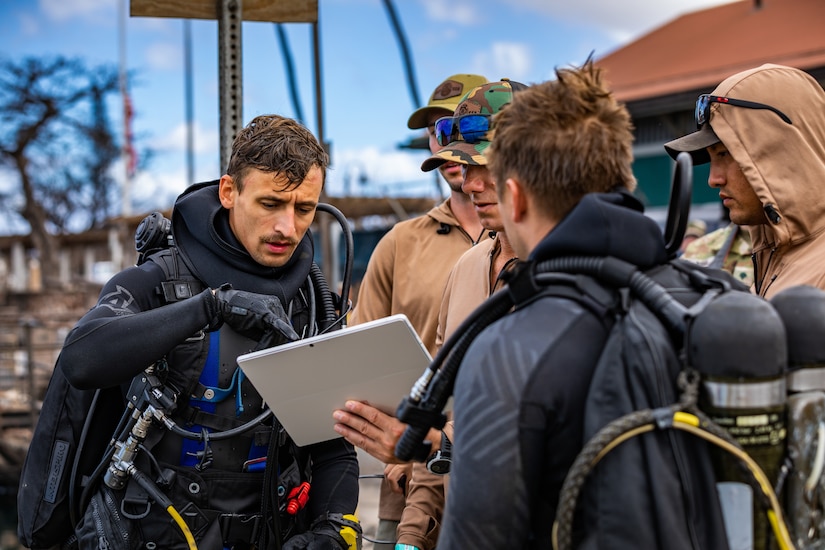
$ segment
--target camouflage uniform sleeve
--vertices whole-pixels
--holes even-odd
[[[703,266],[708,266],[713,260],[725,241],[730,230],[729,226],[714,231],[698,238],[688,245],[684,253],[680,258]]]
[[[751,245],[749,232],[740,228],[723,263],[722,268],[732,274],[737,280],[750,287],[753,282],[753,265],[751,257]],[[681,258],[703,266],[709,266],[723,247],[734,226],[729,225],[695,240],[687,248]]]

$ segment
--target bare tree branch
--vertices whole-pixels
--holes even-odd
[[[112,214],[117,183],[111,174],[112,164],[118,159],[120,149],[108,117],[106,98],[119,91],[117,69],[110,66],[87,67],[80,59],[54,58],[27,58],[17,62],[6,60],[0,61],[0,166],[15,176],[19,184],[18,192],[8,191],[2,206],[27,222],[45,274],[56,274],[56,251],[54,235],[66,232],[72,228],[83,229],[101,225]]]

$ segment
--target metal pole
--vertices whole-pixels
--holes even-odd
[[[242,43],[241,38],[242,16],[242,0],[220,0],[220,12],[218,21],[219,39],[219,84],[220,92],[219,96],[220,116],[220,171],[225,171],[229,162],[233,140],[242,126],[243,121],[242,104],[243,97],[242,90]]]
[[[326,147],[324,132],[324,116],[322,96],[322,88],[323,90],[322,80],[320,42],[320,34],[319,21],[315,21],[312,26],[313,32],[313,59],[315,82],[315,91],[317,122],[317,136],[320,142]]]
[[[315,91],[317,122],[317,137],[319,141],[325,148],[328,154],[331,153],[329,144],[324,141],[324,117],[322,97],[322,80],[319,21],[315,21],[312,26],[313,34],[313,54],[315,81]],[[318,217],[318,222],[322,240],[322,272],[332,288],[336,286],[338,280],[334,268],[334,247],[332,241],[331,221],[327,215]],[[322,190],[321,201],[327,202],[326,192]]]
[[[123,126],[124,132],[121,150],[124,167],[124,179],[122,187],[122,195],[121,216],[127,216],[131,215],[131,154],[131,112],[132,108],[128,94],[128,86],[126,44],[126,22],[127,14],[126,5],[129,0],[123,0],[118,3],[119,19],[118,23],[119,75],[119,82],[122,96],[124,117]]]
[[[194,122],[192,58],[191,19],[183,19],[184,43],[185,86],[186,139],[187,186],[194,183]]]

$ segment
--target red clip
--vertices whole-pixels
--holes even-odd
[[[293,488],[288,496],[286,510],[289,515],[296,515],[306,504],[309,497],[310,484],[307,482],[302,482],[298,487]]]

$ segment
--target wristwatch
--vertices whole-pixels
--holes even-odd
[[[450,472],[452,457],[452,444],[443,431],[441,433],[441,447],[433,453],[426,461],[426,467],[429,472],[438,475],[444,475]]]

